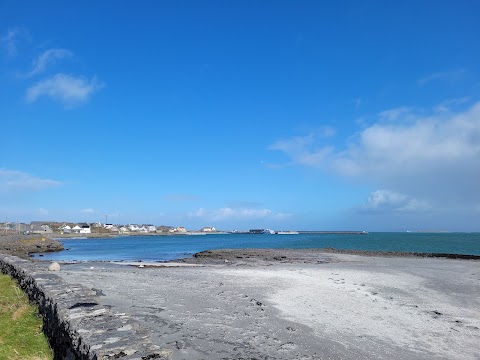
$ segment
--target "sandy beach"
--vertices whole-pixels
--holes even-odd
[[[152,342],[161,347],[170,359],[463,359],[480,359],[480,261],[433,258],[366,256],[309,251],[257,250],[212,251],[196,258],[163,266],[158,263],[90,263],[64,264],[57,274],[71,284],[81,284],[95,290],[99,303],[110,306],[113,312],[131,314],[151,336]]]

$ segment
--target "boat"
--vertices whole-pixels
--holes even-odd
[[[250,232],[248,233],[253,234],[275,234],[275,231],[274,231],[270,229],[252,229],[248,231]]]
[[[296,235],[300,233],[297,231],[276,231],[275,234],[282,235]]]

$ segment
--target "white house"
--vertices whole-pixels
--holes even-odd
[[[91,233],[91,229],[90,225],[89,225],[85,223],[83,223],[82,225],[81,223],[81,228],[80,233],[85,234],[89,234]]]
[[[81,234],[90,234],[91,232],[91,230],[90,225],[89,225],[85,223],[81,223],[74,226],[71,230],[72,233]]]
[[[216,232],[216,229],[213,227],[203,227],[203,228],[199,230],[202,232]]]
[[[72,232],[72,228],[67,224],[63,224],[63,225],[59,227],[59,231],[62,233],[63,233],[67,234]]]
[[[156,232],[156,227],[154,225],[148,224],[143,226],[147,229],[148,232]]]
[[[139,226],[136,224],[131,224],[126,227],[130,230],[129,231],[135,232],[140,230]]]

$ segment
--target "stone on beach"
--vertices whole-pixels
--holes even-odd
[[[48,268],[49,271],[59,271],[60,269],[60,264],[58,262],[54,262],[50,264]]]

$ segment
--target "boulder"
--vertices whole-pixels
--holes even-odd
[[[49,271],[59,271],[60,269],[60,264],[58,262],[54,262],[50,264],[48,268]]]

